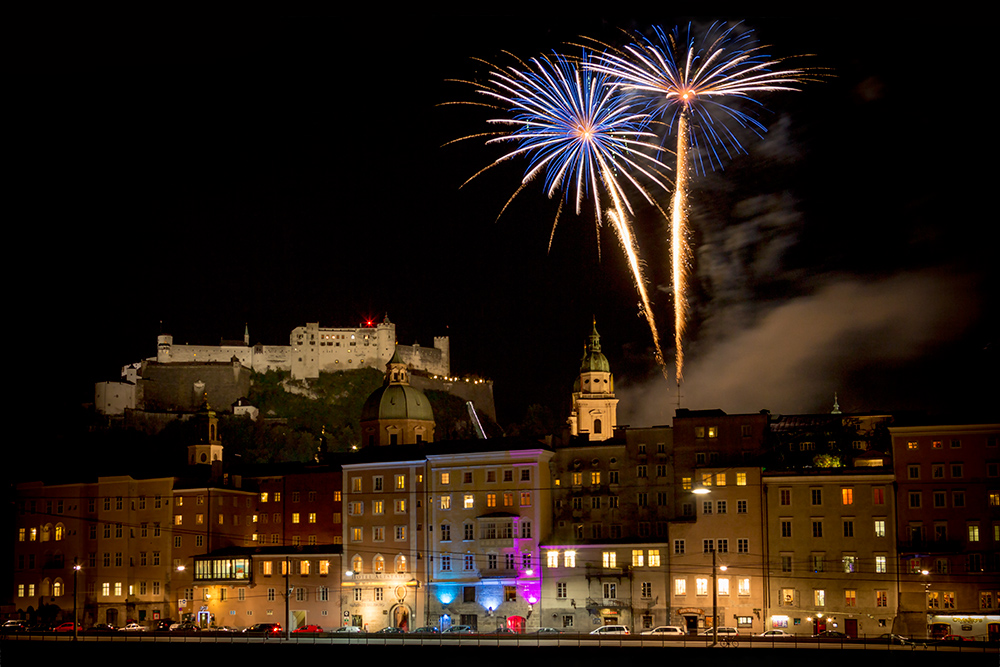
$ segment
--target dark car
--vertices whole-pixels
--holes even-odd
[[[888,634],[883,634],[877,637],[875,641],[882,643],[886,643],[896,645],[907,645],[911,644],[910,639],[894,633],[886,633]]]
[[[5,634],[10,633],[20,633],[28,631],[28,626],[26,621],[14,619],[16,620],[7,620],[0,629],[0,632]]]
[[[848,639],[848,637],[845,633],[832,630],[827,630],[813,635],[814,638],[829,639]]]
[[[201,628],[195,623],[189,621],[181,623],[171,626],[171,630],[175,632],[195,632],[200,631]]]
[[[99,623],[91,627],[88,632],[99,633],[104,633],[117,632],[117,628],[115,626],[105,623]]]
[[[423,626],[419,627],[412,631],[413,634],[433,634],[440,633],[439,628],[435,626]]]
[[[171,619],[163,619],[155,622],[153,626],[152,625],[152,630],[157,631],[169,631],[171,627],[176,622]]]
[[[266,636],[274,636],[279,635],[282,631],[281,623],[257,623],[245,629],[243,633],[248,634]]]
[[[375,632],[374,634],[406,634],[401,628],[389,626],[381,629]]]

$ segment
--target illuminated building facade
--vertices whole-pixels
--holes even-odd
[[[540,603],[542,578],[540,540],[550,532],[552,483],[549,464],[554,453],[536,442],[511,439],[463,441],[436,448],[427,454],[428,625],[464,625],[484,631],[507,629],[519,632],[536,628],[543,624],[536,612]]]
[[[851,637],[874,636],[900,630],[894,627],[898,598],[896,546],[893,530],[896,512],[892,474],[882,469],[813,468],[809,473],[782,472],[768,473],[763,478],[765,498],[766,562],[768,577],[767,629],[780,629],[793,634],[808,636],[827,630],[842,632]]]
[[[1000,468],[1000,424],[944,424],[928,423],[890,427],[898,509],[895,528],[899,554],[901,631],[928,636],[958,634],[980,638],[1000,639]]]
[[[263,622],[276,622],[286,629],[294,629],[311,623],[329,630],[339,626],[341,615],[339,584],[342,567],[342,554],[339,545],[316,545],[291,548],[267,546],[239,547],[218,550],[193,559],[190,618],[201,625],[240,628]]]
[[[411,630],[424,624],[426,579],[423,528],[425,524],[424,487],[425,463],[422,453],[411,446],[365,448],[358,456],[364,460],[343,465],[344,522],[343,526],[344,566],[342,570],[342,625],[351,625],[373,631],[388,627]]]
[[[761,521],[762,510],[760,468],[748,465],[716,466],[690,468],[682,478],[679,499],[683,514],[670,524],[669,554],[670,570],[670,624],[680,626],[692,634],[712,627],[714,609],[719,626],[736,627],[741,634],[762,632],[766,581],[763,555],[765,547]]]

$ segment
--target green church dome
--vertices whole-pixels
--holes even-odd
[[[363,407],[361,415],[361,421],[387,420],[402,419],[434,421],[433,412],[429,401],[422,391],[407,384],[386,384],[373,392],[366,401]]]

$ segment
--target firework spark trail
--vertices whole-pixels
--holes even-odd
[[[726,102],[734,99],[760,104],[753,96],[764,92],[797,90],[807,79],[807,69],[780,69],[783,60],[765,55],[750,31],[737,33],[738,26],[727,27],[717,22],[707,32],[701,46],[697,45],[690,28],[684,41],[676,28],[671,34],[655,27],[656,43],[640,34],[636,42],[621,49],[606,48],[604,53],[595,55],[587,65],[592,70],[612,77],[615,87],[644,101],[643,108],[662,118],[669,131],[677,134],[675,191],[672,204],[671,227],[673,294],[675,314],[675,337],[676,379],[679,386],[683,376],[683,354],[682,339],[686,324],[686,274],[689,255],[687,244],[687,208],[688,168],[693,162],[705,174],[705,161],[712,168],[721,167],[724,157],[731,158],[733,153],[747,153],[730,122],[761,136],[767,129],[751,115]]]
[[[688,255],[687,232],[687,196],[688,174],[687,141],[688,125],[686,116],[681,114],[677,128],[678,141],[677,164],[671,214],[672,283],[674,288],[675,352],[675,377],[679,388],[683,378],[683,337],[686,327],[687,302],[684,296],[686,292],[686,277]]]
[[[521,68],[492,66],[488,84],[474,84],[501,109],[509,113],[509,117],[490,120],[489,123],[514,128],[488,140],[487,144],[515,142],[518,146],[472,176],[466,183],[504,161],[523,156],[529,158],[529,165],[521,184],[501,210],[500,216],[520,192],[538,176],[543,175],[545,191],[551,199],[560,188],[564,192],[549,239],[550,249],[564,201],[572,201],[579,216],[584,201],[590,199],[594,206],[598,233],[605,212],[617,235],[631,271],[640,299],[640,309],[650,328],[658,364],[666,371],[658,333],[629,216],[634,213],[625,189],[626,181],[666,216],[656,199],[640,181],[641,177],[667,192],[663,171],[670,168],[651,155],[661,149],[654,134],[643,129],[649,115],[635,111],[636,102],[628,101],[610,82],[610,75],[586,70],[587,54],[580,59],[539,57],[521,64]],[[610,197],[610,207],[602,213],[601,191]]]

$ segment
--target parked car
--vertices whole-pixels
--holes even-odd
[[[912,643],[910,639],[893,633],[887,633],[879,636],[874,640],[878,642],[899,645],[908,645]]]
[[[949,634],[941,637],[940,642],[947,643],[953,643],[970,642],[975,641],[973,638],[954,634]]]
[[[440,633],[439,628],[435,626],[423,626],[419,627],[412,631],[413,634],[431,634]]]
[[[321,626],[310,624],[301,626],[293,631],[293,634],[298,633],[318,633],[325,632]]]
[[[551,627],[541,627],[534,633],[539,634],[561,634],[564,632],[559,629]]]
[[[387,626],[375,632],[374,634],[404,634],[404,632],[401,628],[389,626]]]
[[[795,636],[783,630],[777,629],[772,629],[759,634],[758,637],[770,638],[772,639],[777,638],[790,637]]]
[[[162,619],[154,623],[153,630],[156,631],[169,631],[175,623],[172,619]]]
[[[7,620],[0,629],[0,632],[5,634],[10,633],[16,633],[27,632],[28,630],[27,622],[23,620],[15,620]]]
[[[257,623],[245,629],[243,633],[248,634],[266,636],[274,636],[280,634],[282,631],[282,627],[280,623]]]
[[[737,629],[733,627],[723,626],[718,626],[717,631],[713,628],[709,628],[698,634],[701,636],[712,636],[714,635],[732,637],[738,637],[739,633]]]
[[[104,623],[100,623],[92,626],[88,631],[94,633],[100,633],[117,632],[118,628],[110,624]]]
[[[658,627],[645,631],[640,634],[645,635],[674,636],[682,636],[686,635],[685,631],[678,626],[658,626]]]
[[[848,639],[848,635],[842,632],[831,630],[827,630],[813,635],[814,638],[837,639]]]
[[[330,631],[333,633],[339,633],[358,634],[363,632],[362,628],[358,626],[342,626]]]
[[[149,631],[147,627],[138,623],[132,622],[119,629],[125,632],[142,632]]]
[[[623,625],[604,625],[590,632],[591,635],[626,635],[630,633],[627,627]]]
[[[466,625],[453,625],[443,631],[446,634],[470,634],[474,632],[473,627]]]
[[[200,631],[201,628],[195,623],[190,621],[180,623],[176,623],[170,626],[170,630],[176,632],[195,632]]]
[[[73,632],[75,628],[78,631],[83,631],[82,625],[76,624],[72,621],[68,621],[61,624],[53,628],[53,632]]]

